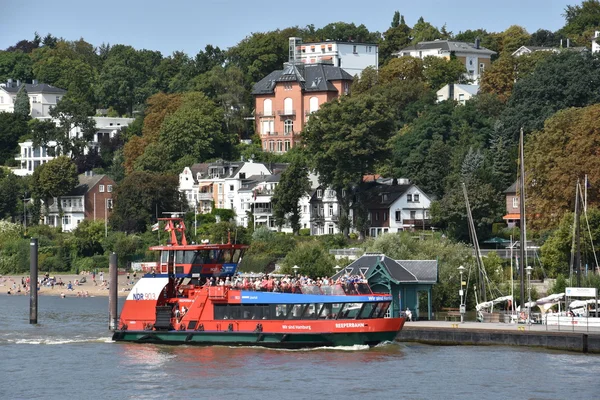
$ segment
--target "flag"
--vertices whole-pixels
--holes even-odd
[[[159,224],[158,222],[153,225],[152,226],[152,231],[157,231],[159,228]]]

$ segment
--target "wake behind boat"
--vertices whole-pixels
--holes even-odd
[[[267,277],[263,279],[243,277],[237,274],[237,266],[248,246],[239,244],[188,244],[185,235],[185,227],[182,218],[163,218],[171,235],[170,244],[149,248],[159,253],[160,259],[155,270],[142,277],[129,293],[122,310],[118,326],[112,340],[145,343],[213,345],[218,344],[294,348],[330,346],[376,345],[382,342],[394,340],[406,320],[402,317],[385,318],[393,298],[387,293],[372,293],[368,284],[357,277],[348,277],[334,281],[325,280],[319,285],[305,277]]]

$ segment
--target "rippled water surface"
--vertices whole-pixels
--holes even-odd
[[[369,349],[364,347],[326,348],[307,350],[277,350],[258,348],[203,347],[143,345],[113,343],[108,328],[108,298],[79,298],[39,297],[38,325],[29,325],[29,297],[0,295],[0,358],[3,399],[193,399],[197,398],[222,399],[381,399],[596,399],[600,398],[600,356],[511,347],[440,347],[412,344],[392,343]]]

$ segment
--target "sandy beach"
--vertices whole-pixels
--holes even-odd
[[[50,274],[55,277],[57,282],[63,281],[64,286],[55,285],[54,287],[43,285],[38,292],[39,296],[44,296],[48,295],[52,296],[77,297],[86,297],[109,296],[108,286],[103,285],[99,275],[96,275],[96,285],[94,284],[91,274],[82,274],[78,275],[72,274]],[[27,275],[5,275],[0,277],[0,294],[7,294],[10,289],[11,295],[28,295],[21,286],[21,293],[18,290],[22,280],[27,278]],[[130,283],[134,280],[133,275],[129,275],[129,282],[126,275],[118,275],[118,296],[126,296],[134,285]],[[76,286],[75,281],[79,281],[85,277],[85,282]],[[72,283],[73,290],[67,290],[68,282]],[[104,280],[108,282],[108,273],[104,273]],[[136,281],[141,277],[138,273]],[[43,279],[43,273],[39,276]],[[16,284],[17,289],[13,288]]]

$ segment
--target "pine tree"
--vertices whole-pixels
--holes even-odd
[[[14,113],[22,116],[25,118],[29,118],[30,114],[30,108],[29,97],[27,91],[25,87],[27,85],[22,84],[16,96],[14,107]]]

